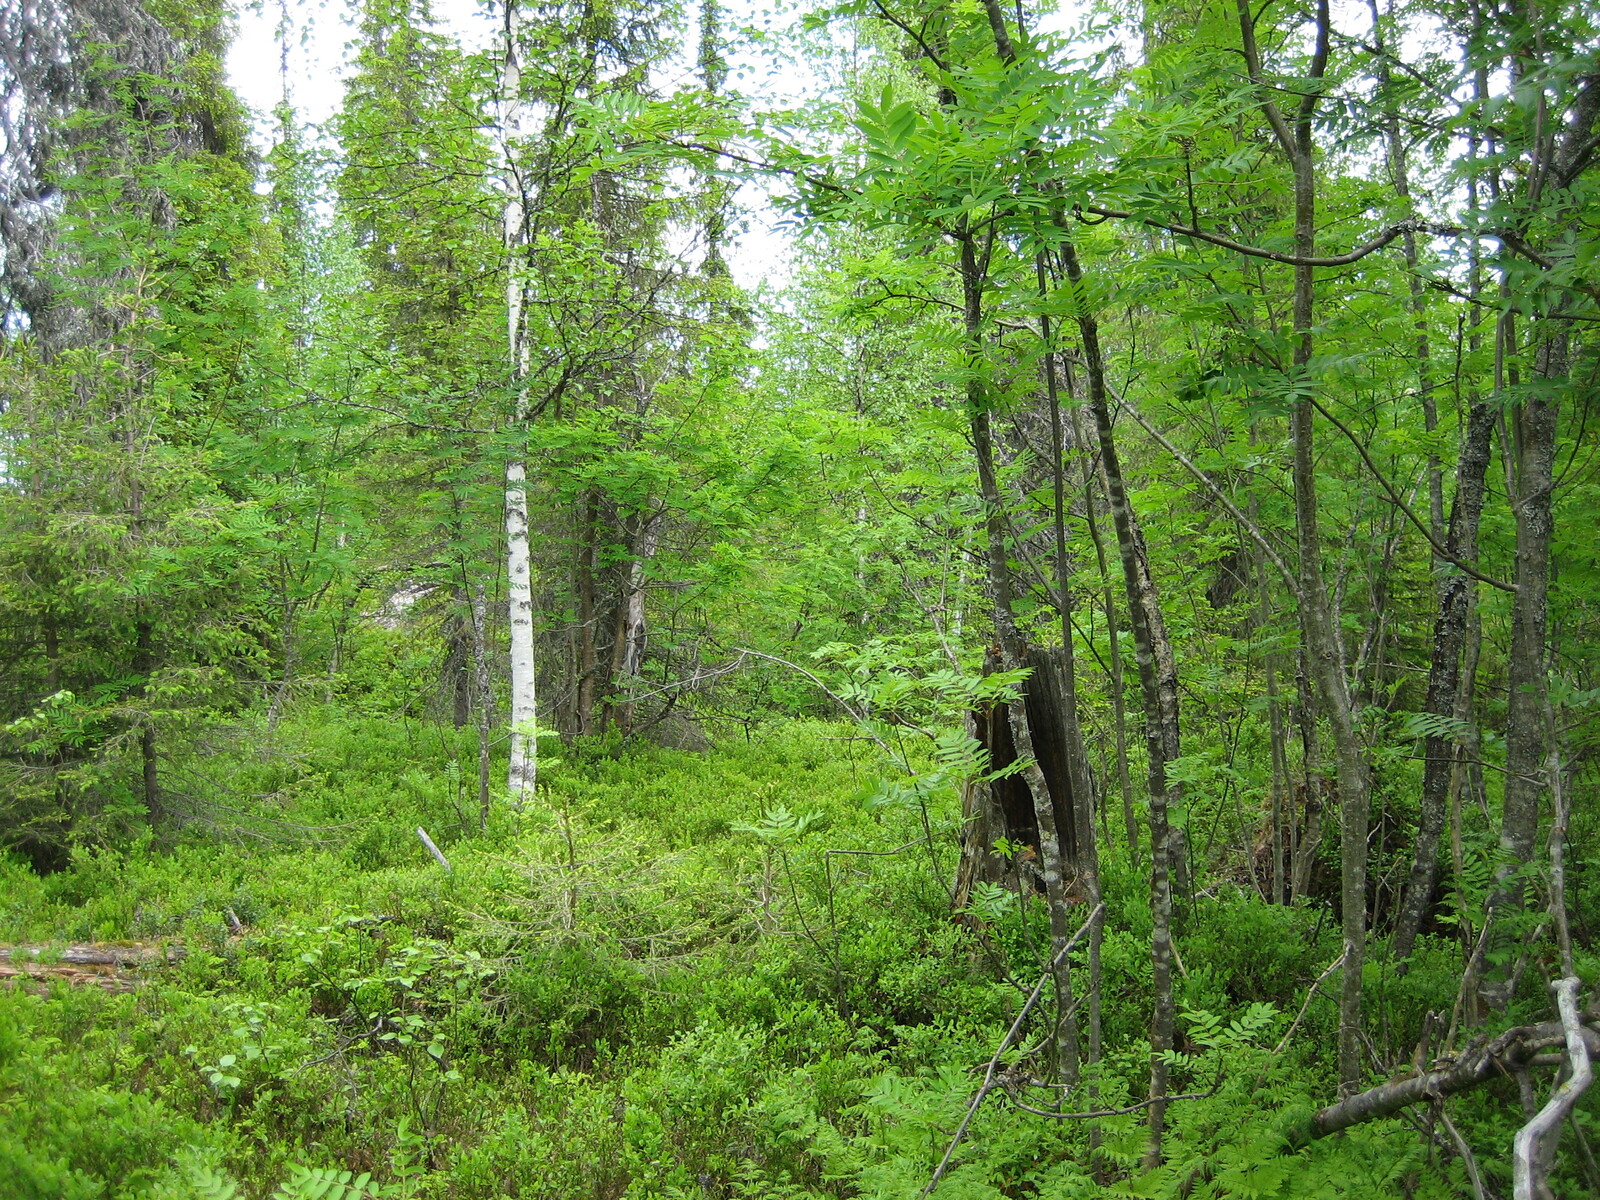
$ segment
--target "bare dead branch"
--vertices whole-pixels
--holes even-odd
[[[1180,236],[1193,238],[1242,254],[1289,265],[1313,267],[1336,267],[1350,265],[1387,246],[1407,233],[1423,232],[1443,236],[1461,235],[1465,230],[1452,226],[1437,226],[1418,220],[1408,220],[1390,226],[1373,239],[1344,253],[1336,255],[1307,257],[1250,245],[1206,230],[1138,215],[1128,211],[1087,204],[1081,211],[1103,218],[1130,220]]]
[[[1514,594],[1518,591],[1516,586],[1483,573],[1461,559],[1442,543],[1427,525],[1413,511],[1388,478],[1379,469],[1359,437],[1312,396],[1308,396],[1309,403],[1352,444],[1376,481],[1380,484],[1393,504],[1421,533],[1438,556],[1472,578],[1499,590]]]
[[[1592,1082],[1593,1076],[1590,1053],[1579,1012],[1577,998],[1581,980],[1570,975],[1553,984],[1571,1074],[1556,1089],[1542,1109],[1518,1131],[1513,1144],[1513,1200],[1532,1200],[1549,1194],[1547,1179],[1553,1160],[1557,1139],[1551,1136],[1570,1113]]]
[[[1569,1037],[1565,1023],[1558,1020],[1511,1028],[1493,1037],[1480,1038],[1453,1058],[1441,1059],[1435,1068],[1382,1084],[1319,1110],[1290,1143],[1298,1146],[1368,1121],[1389,1117],[1412,1104],[1437,1099],[1473,1089],[1495,1078],[1511,1075],[1520,1066],[1531,1064],[1538,1051],[1565,1043]],[[1600,1012],[1590,1009],[1576,1025],[1578,1038],[1600,1045]]]

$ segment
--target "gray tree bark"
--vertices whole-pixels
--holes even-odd
[[[1314,45],[1301,100],[1288,120],[1264,91],[1260,106],[1292,171],[1295,251],[1293,291],[1293,373],[1296,390],[1291,409],[1292,474],[1299,555],[1299,602],[1306,661],[1322,717],[1329,724],[1340,806],[1341,920],[1345,953],[1340,1004],[1339,1067],[1342,1088],[1353,1090],[1361,1078],[1362,967],[1365,955],[1367,842],[1370,783],[1365,753],[1355,726],[1353,706],[1343,664],[1337,617],[1322,574],[1315,459],[1315,405],[1305,392],[1314,346],[1315,266],[1316,210],[1314,118],[1329,57],[1331,26],[1328,0],[1318,0],[1315,16]],[[1246,0],[1239,0],[1236,9],[1249,79],[1260,89],[1266,86],[1255,36],[1255,19]]]
[[[1162,1155],[1168,1075],[1167,1056],[1173,1045],[1174,1024],[1171,860],[1172,846],[1169,810],[1177,789],[1167,780],[1167,765],[1181,754],[1177,672],[1141,530],[1127,491],[1114,434],[1097,319],[1086,303],[1081,265],[1071,242],[1062,243],[1062,262],[1075,302],[1077,322],[1083,346],[1090,411],[1094,417],[1102,467],[1121,561],[1144,707],[1151,842],[1150,908],[1151,912],[1152,1008],[1147,1163],[1157,1165]]]
[[[993,241],[979,242],[983,236],[966,229],[959,238],[958,265],[963,291],[963,322],[969,365],[965,399],[984,515],[986,557],[996,633],[1005,670],[1018,670],[1029,666],[1029,648],[1014,616],[1014,590],[1006,543],[1006,515],[996,471],[989,394],[982,367],[986,349],[984,334],[984,293]],[[1037,819],[1039,864],[1049,912],[1058,1018],[1056,1042],[1057,1068],[1064,1081],[1076,1080],[1080,1055],[1078,1028],[1072,1013],[1074,1005],[1070,963],[1062,951],[1073,934],[1066,891],[1064,856],[1052,798],[1037,758],[1024,702],[1019,699],[1007,705],[1007,716],[1017,759],[1027,764],[1022,772]]]
[[[1444,733],[1429,732],[1424,739],[1425,762],[1413,859],[1391,946],[1397,972],[1404,975],[1418,933],[1428,911],[1437,880],[1439,848],[1457,756],[1454,738]],[[1474,588],[1471,578],[1456,571],[1440,578],[1424,712],[1444,719],[1456,714],[1461,678],[1461,664]],[[1476,403],[1470,408],[1461,446],[1446,545],[1451,554],[1466,561],[1475,558],[1479,520],[1484,505],[1494,417],[1488,404]]]

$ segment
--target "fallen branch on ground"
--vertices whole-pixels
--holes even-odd
[[[1365,1122],[1387,1117],[1412,1104],[1441,1098],[1472,1089],[1498,1077],[1509,1077],[1519,1068],[1533,1065],[1542,1050],[1568,1044],[1568,1031],[1563,1021],[1558,1020],[1511,1028],[1497,1035],[1478,1039],[1452,1059],[1441,1060],[1433,1069],[1379,1085],[1320,1110],[1290,1141],[1296,1147]],[[1573,1036],[1582,1040],[1591,1055],[1600,1052],[1600,1010],[1592,1007],[1573,1023]]]
[[[0,947],[0,981],[19,980],[31,990],[44,991],[51,981],[81,986],[97,986],[112,992],[131,991],[142,980],[144,971],[151,967],[168,965],[182,960],[186,954],[185,948],[177,945],[84,943],[57,947],[45,945],[24,945]]]

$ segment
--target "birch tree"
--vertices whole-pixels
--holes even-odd
[[[530,420],[527,381],[530,351],[525,320],[528,280],[525,268],[530,247],[529,180],[520,158],[525,137],[520,35],[522,20],[520,0],[505,0],[502,27],[502,61],[498,116],[504,210],[507,340],[506,352],[512,402],[511,425],[514,437]],[[514,809],[522,809],[535,795],[538,763],[537,724],[537,679],[526,457],[513,449],[505,469],[505,518],[510,677],[510,752],[508,772],[508,799]]]

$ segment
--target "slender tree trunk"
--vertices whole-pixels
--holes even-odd
[[[1418,933],[1427,915],[1437,880],[1438,854],[1451,784],[1456,772],[1456,737],[1443,732],[1429,732],[1424,739],[1425,762],[1414,855],[1405,894],[1397,918],[1392,947],[1398,973],[1404,974]],[[1456,715],[1461,678],[1460,668],[1474,588],[1471,578],[1459,572],[1442,576],[1438,586],[1438,609],[1434,624],[1432,650],[1424,712],[1442,718],[1452,718]],[[1490,461],[1494,418],[1489,405],[1475,402],[1469,411],[1460,454],[1446,546],[1453,556],[1467,562],[1475,558],[1478,526],[1485,499],[1487,470]]]
[[[280,639],[281,645],[281,676],[268,707],[267,720],[269,729],[275,729],[280,718],[289,701],[298,667],[298,637],[296,629],[297,607],[292,595],[294,581],[287,565],[280,560],[279,584],[281,591]]]
[[[1413,861],[1391,945],[1397,974],[1405,975],[1417,935],[1429,909],[1437,879],[1438,853],[1452,778],[1456,776],[1456,739],[1432,732],[1424,737],[1425,764]],[[1430,526],[1454,560],[1470,561],[1476,557],[1477,532],[1483,506],[1494,422],[1488,406],[1473,400],[1462,437],[1449,525],[1445,527],[1442,471],[1438,456],[1430,451],[1428,469]],[[1474,586],[1470,577],[1450,570],[1445,559],[1434,554],[1434,570],[1439,574],[1438,603],[1424,712],[1445,719],[1456,712],[1460,687],[1460,663]],[[1418,389],[1427,433],[1438,427],[1426,313],[1427,303],[1416,236],[1409,230],[1402,236],[1416,337]],[[1393,103],[1386,100],[1385,128],[1391,177],[1397,193],[1411,213],[1407,147]],[[1379,89],[1386,94],[1392,81],[1377,0],[1368,0],[1373,22]],[[1475,297],[1479,286],[1477,255],[1473,254],[1470,289]],[[1469,182],[1470,206],[1476,208],[1476,182]],[[1479,348],[1474,334],[1471,350]]]
[[[1327,590],[1322,571],[1315,464],[1315,409],[1309,394],[1309,369],[1314,347],[1315,268],[1304,261],[1315,255],[1316,209],[1314,118],[1328,61],[1331,36],[1329,0],[1317,0],[1312,57],[1298,105],[1287,120],[1267,91],[1255,37],[1254,16],[1246,0],[1237,0],[1237,14],[1245,61],[1251,82],[1263,89],[1261,108],[1292,172],[1295,256],[1292,305],[1294,337],[1292,372],[1296,390],[1290,413],[1293,486],[1299,556],[1298,596],[1307,663],[1332,740],[1341,818],[1341,916],[1344,951],[1340,1005],[1339,1064],[1341,1087],[1348,1092],[1360,1086],[1362,974],[1366,934],[1366,886],[1369,780],[1364,750],[1357,733],[1341,649],[1336,609]]]
[[[1313,683],[1331,735],[1340,803],[1341,918],[1345,954],[1341,988],[1339,1054],[1341,1086],[1349,1092],[1359,1086],[1362,1076],[1361,1009],[1366,927],[1366,880],[1368,817],[1368,778],[1364,750],[1357,735],[1335,620],[1322,571],[1314,449],[1314,410],[1309,398],[1298,398],[1291,409],[1294,499],[1298,527],[1300,611]],[[1298,335],[1294,358],[1296,376],[1305,376],[1312,356],[1314,267],[1296,266],[1294,313]],[[1314,253],[1314,185],[1308,144],[1304,158],[1296,162],[1296,252],[1307,258]]]
[[[968,369],[965,398],[984,514],[986,556],[996,631],[1005,670],[1029,668],[1029,647],[1014,617],[1013,582],[1007,553],[1005,508],[996,472],[989,395],[984,376],[984,290],[989,246],[980,252],[976,236],[968,230],[958,240],[958,248]],[[1028,764],[1022,773],[1031,797],[1039,832],[1039,860],[1049,913],[1057,1018],[1055,1045],[1058,1073],[1066,1083],[1077,1080],[1080,1055],[1078,1028],[1074,1012],[1071,967],[1065,951],[1074,931],[1068,909],[1062,842],[1052,799],[1034,748],[1024,701],[1020,698],[1007,705],[1007,716],[1018,761]]]
[[[42,618],[42,623],[47,669],[45,685],[46,695],[53,695],[61,689],[59,623],[54,611],[47,611]]]
[[[1523,882],[1513,872],[1532,860],[1537,840],[1540,795],[1545,785],[1546,731],[1546,649],[1555,456],[1558,405],[1547,385],[1565,378],[1567,367],[1567,337],[1562,331],[1540,344],[1536,352],[1535,389],[1513,412],[1516,456],[1513,507],[1516,529],[1515,584],[1507,675],[1506,769],[1499,842],[1503,866],[1490,910],[1517,909],[1523,904]],[[1486,970],[1479,995],[1491,1007],[1499,1011],[1509,1003],[1514,980],[1509,969]]]
[[[535,796],[537,777],[537,692],[526,461],[518,454],[506,466],[505,515],[506,519],[511,701],[510,760],[508,770],[508,799],[518,811]],[[506,0],[503,33],[503,62],[501,112],[506,198],[504,213],[508,358],[515,400],[513,428],[520,431],[530,418],[526,390],[529,356],[524,315],[526,282],[522,270],[527,249],[527,198],[516,162],[521,133],[520,0]]]
[[[1169,1071],[1166,1057],[1172,1048],[1174,1031],[1172,913],[1170,862],[1172,842],[1168,812],[1178,790],[1167,781],[1167,765],[1180,755],[1178,690],[1175,660],[1165,626],[1140,527],[1127,493],[1114,434],[1097,319],[1086,303],[1081,266],[1072,243],[1064,241],[1061,250],[1066,276],[1071,286],[1084,353],[1090,411],[1094,417],[1108,499],[1119,548],[1144,706],[1152,856],[1150,892],[1153,1005],[1150,1040],[1149,1139],[1146,1160],[1152,1167],[1161,1161]]]
[[[1285,805],[1285,795],[1291,795],[1287,756],[1286,734],[1278,685],[1278,655],[1270,648],[1264,656],[1263,671],[1268,714],[1271,786],[1269,820],[1271,903],[1280,905],[1286,902],[1285,889],[1287,880],[1286,857],[1289,847],[1284,825],[1286,808],[1292,813],[1292,805]],[[1258,547],[1255,555],[1256,575],[1261,592],[1257,627],[1258,633],[1270,637],[1271,610],[1267,592],[1264,557]]]
[[[1014,617],[1010,559],[1006,558],[1005,512],[995,471],[994,440],[990,426],[989,394],[984,377],[984,287],[995,235],[991,226],[981,254],[976,233],[964,226],[958,244],[968,367],[966,406],[976,457],[989,556],[989,584],[994,594],[995,626],[1006,670],[1030,665],[1029,646]],[[1063,1083],[1077,1083],[1080,1049],[1067,951],[1074,931],[1067,906],[1066,856],[1063,845],[1076,829],[1062,829],[1053,795],[1038,762],[1024,700],[1007,705],[1017,757],[1028,766],[1024,773],[1038,823],[1038,855],[1050,917],[1051,970],[1056,988],[1056,1069]],[[1055,747],[1068,758],[1066,786],[1075,813],[1085,808],[1088,790],[1082,788],[1082,747],[1073,745],[1077,714],[1068,676],[1055,708],[1066,729],[1066,746]],[[1016,63],[1016,52],[997,0],[985,0],[996,51],[1007,65]],[[1071,638],[1062,653],[1070,671]],[[1061,465],[1059,455],[1053,470],[1059,488]]]
[[[1317,721],[1317,707],[1313,699],[1303,629],[1296,657],[1296,696],[1293,714],[1300,735],[1301,751],[1301,788],[1303,796],[1291,857],[1290,902],[1309,893],[1312,873],[1323,835],[1324,788],[1322,740]]]
[[[1548,743],[1547,649],[1559,395],[1569,381],[1572,351],[1569,306],[1575,301],[1557,275],[1525,293],[1539,298],[1541,311],[1531,328],[1534,353],[1529,386],[1512,409],[1513,469],[1508,484],[1516,530],[1515,587],[1507,684],[1506,771],[1499,842],[1503,861],[1490,911],[1521,908],[1524,884],[1515,871],[1530,861],[1537,838],[1540,794],[1549,779],[1541,775],[1552,748]],[[1551,236],[1545,250],[1555,271],[1573,270],[1571,226],[1576,220],[1571,200],[1558,196],[1594,173],[1594,150],[1600,142],[1600,73],[1588,66],[1563,120],[1544,120],[1546,77],[1555,59],[1537,28],[1511,65],[1512,94],[1536,101],[1541,117],[1526,153],[1525,204],[1543,207],[1567,226]],[[1494,1008],[1509,1004],[1516,980],[1503,969],[1485,973],[1479,995]],[[1519,10],[1495,13],[1520,42],[1522,20],[1537,22],[1540,14]],[[1498,353],[1512,363],[1508,311]]]
[[[471,618],[465,610],[470,603],[464,590],[458,587],[453,590],[454,609],[449,618],[449,647],[447,659],[447,676],[450,690],[452,727],[459,730],[466,727],[471,719]]]
[[[1280,905],[1287,902],[1285,891],[1287,883],[1291,840],[1286,829],[1286,814],[1292,813],[1292,805],[1284,802],[1292,794],[1287,766],[1286,735],[1277,683],[1277,663],[1275,654],[1268,654],[1264,666],[1268,710],[1271,768],[1270,839],[1272,903]]]
[[[625,570],[617,630],[618,642],[614,647],[615,679],[625,698],[616,707],[617,726],[625,736],[631,733],[634,721],[634,704],[631,698],[637,689],[647,647],[646,596],[646,566],[655,554],[659,539],[661,517],[654,515],[640,516],[631,556]]]
[[[142,795],[148,819],[153,822],[159,818],[161,811],[156,739],[153,715],[147,708],[142,717],[139,738]],[[137,693],[141,698],[148,698],[149,681],[157,665],[152,631],[143,597],[134,600],[135,617],[133,671],[138,678]],[[131,482],[131,514],[133,530],[142,537],[144,531],[143,502],[143,484],[136,472]],[[135,430],[131,421],[125,437],[125,447],[131,459],[135,449]]]
[[[472,668],[475,698],[477,741],[477,794],[481,829],[486,829],[489,821],[491,796],[491,750],[494,715],[494,697],[488,643],[489,608],[484,588],[480,582],[473,590],[470,609]]]
[[[1457,749],[1450,781],[1448,826],[1452,876],[1458,896],[1466,896],[1468,887],[1462,806],[1463,793],[1469,790],[1474,797],[1482,797],[1481,744],[1474,718],[1474,702],[1477,674],[1482,645],[1482,618],[1473,592],[1469,601],[1464,659],[1454,715],[1465,736]],[[1470,963],[1478,935],[1469,913],[1463,913],[1457,931],[1464,962]],[[1477,1023],[1479,1017],[1476,988],[1469,988],[1465,997],[1464,1016],[1469,1025]]]
[[[1110,573],[1104,541],[1099,524],[1094,492],[1097,477],[1103,483],[1103,472],[1096,472],[1077,411],[1074,407],[1072,414],[1075,442],[1082,448],[1083,484],[1085,503],[1085,523],[1095,550],[1099,576],[1102,582],[1102,605],[1107,627],[1108,651],[1108,684],[1113,712],[1116,774],[1130,863],[1138,865],[1140,846],[1128,765],[1128,738],[1123,666],[1115,592]]]
[[[598,495],[593,488],[585,494],[578,540],[575,579],[577,598],[576,667],[573,732],[580,737],[593,732],[595,699],[598,685],[598,660],[596,652],[595,625],[597,619],[595,577],[598,512]]]
[[[525,465],[518,461],[507,467],[506,513],[511,702],[511,743],[508,776],[509,798],[513,808],[520,809],[535,795],[537,772],[537,715],[533,612]]]
[[[1088,1034],[1087,1063],[1094,1066],[1101,1057],[1100,963],[1103,940],[1103,919],[1098,850],[1092,800],[1093,792],[1078,710],[1074,637],[1072,575],[1066,531],[1065,435],[1050,317],[1043,314],[1041,322],[1047,400],[1050,410],[1056,595],[1062,647],[1058,708],[1066,742],[1064,747],[1076,826],[1074,833],[1074,860],[1083,900],[1096,915],[1092,921],[1089,936]],[[1046,264],[1042,255],[1036,259],[1037,285],[1042,300],[1047,292]],[[1091,1076],[1088,1091],[1091,1102],[1098,1096],[1097,1081]]]
[[[142,794],[148,818],[153,821],[161,815],[161,809],[156,734],[151,714],[144,715],[139,738]],[[140,619],[135,625],[135,653],[134,672],[142,679],[138,689],[141,696],[147,695],[149,677],[156,667],[151,628],[147,620]]]

